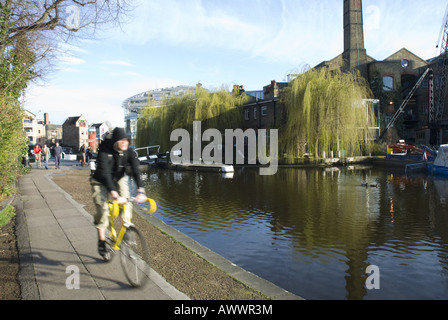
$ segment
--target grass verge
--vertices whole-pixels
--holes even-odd
[[[0,213],[0,227],[4,226],[9,223],[9,222],[15,215],[15,208],[11,205],[7,205]]]

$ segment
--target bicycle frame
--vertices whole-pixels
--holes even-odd
[[[108,202],[109,210],[110,214],[109,215],[109,224],[110,234],[112,241],[111,245],[112,249],[116,250],[120,250],[120,245],[122,241],[126,231],[129,227],[133,225],[131,221],[131,217],[126,215],[126,204],[119,204],[116,200]],[[114,225],[114,221],[120,214],[120,212],[123,212],[122,221],[123,219],[123,224],[118,235],[115,229]],[[146,200],[149,204],[149,209],[145,212],[152,215],[156,210],[156,204],[153,199],[147,198]]]
[[[126,205],[121,205],[116,201],[109,201],[108,206],[109,204],[109,222],[110,236],[112,240],[111,247],[115,250],[120,250],[119,244],[120,245],[121,243],[123,238],[126,231],[126,225],[125,227],[126,222],[131,222],[125,220],[128,217],[124,217],[123,221],[124,221],[123,226],[122,226],[119,234],[117,236],[117,232],[115,229],[114,223],[114,219],[118,217],[120,214],[120,212],[126,212],[125,209],[126,209]]]

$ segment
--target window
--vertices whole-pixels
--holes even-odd
[[[386,123],[390,123],[393,117],[393,115],[389,114],[388,113],[385,117],[385,121]],[[394,124],[391,124],[391,127],[394,127]]]
[[[256,106],[253,110],[254,114],[254,119],[257,119],[257,110]]]
[[[384,76],[383,79],[383,90],[386,91],[392,91],[394,88],[394,80],[392,76]]]
[[[250,120],[250,113],[249,109],[245,109],[244,113],[245,111],[245,120]]]
[[[267,114],[267,106],[262,106],[261,109],[261,114],[262,116],[266,116]]]
[[[401,63],[402,68],[407,68],[409,65],[409,61],[407,59],[403,59],[402,58]]]

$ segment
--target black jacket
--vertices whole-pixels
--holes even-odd
[[[119,180],[125,175],[126,167],[130,167],[130,174],[134,179],[139,189],[144,187],[140,177],[139,163],[138,156],[135,150],[129,149],[123,152],[119,152],[114,149],[114,144],[119,140],[128,138],[123,129],[121,128],[115,128],[112,134],[108,134],[105,140],[102,141],[99,147],[98,154],[96,161],[96,170],[93,176],[94,179],[101,183],[110,191],[114,190],[118,192],[118,186],[117,181]]]

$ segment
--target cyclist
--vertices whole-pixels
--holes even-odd
[[[140,176],[139,163],[136,151],[129,149],[129,140],[123,128],[116,128],[106,134],[105,138],[101,143],[99,147],[95,173],[90,179],[92,190],[92,195],[97,211],[94,217],[94,223],[98,231],[98,251],[100,255],[104,257],[107,252],[105,241],[105,231],[109,223],[108,215],[109,211],[108,203],[109,199],[116,200],[121,204],[126,204],[128,198],[130,198],[129,182],[130,178],[126,173],[126,167],[130,167],[130,174],[138,187],[136,200],[139,204],[146,200],[145,190]],[[130,203],[126,207],[126,214],[132,216],[132,208]]]

